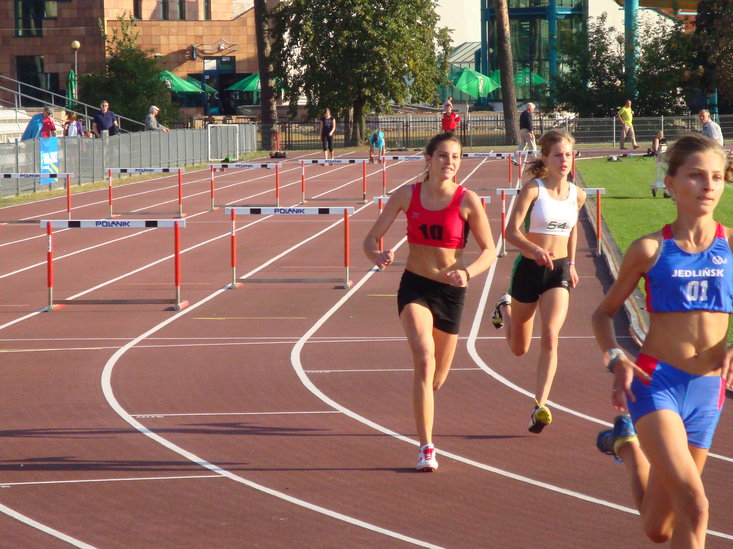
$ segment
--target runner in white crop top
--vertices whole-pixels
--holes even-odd
[[[577,188],[575,184],[570,183],[567,198],[563,200],[557,200],[550,197],[544,185],[540,179],[534,179],[538,187],[538,196],[533,205],[530,215],[530,224],[528,232],[532,233],[565,236],[569,236],[578,219]]]

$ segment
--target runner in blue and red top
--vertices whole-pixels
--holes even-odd
[[[729,318],[733,310],[733,230],[717,223],[713,217],[726,183],[726,154],[716,142],[700,135],[689,135],[678,140],[667,152],[666,190],[674,199],[678,216],[672,223],[633,242],[626,252],[617,278],[593,316],[593,327],[607,367],[613,374],[612,405],[623,414],[616,417],[613,428],[600,432],[596,441],[599,449],[624,463],[631,477],[632,493],[648,537],[658,543],[670,540],[673,547],[704,547],[710,511],[701,476],[725,398],[725,387],[733,388],[733,347],[726,346]],[[635,362],[628,358],[616,339],[613,318],[643,278],[646,282],[649,328]]]
[[[461,160],[462,151],[459,139],[450,132],[432,137],[425,150],[427,178],[420,183],[401,187],[394,192],[364,241],[364,252],[382,270],[394,261],[393,249],[380,250],[379,243],[400,212],[405,212],[407,218],[408,258],[398,292],[398,312],[412,353],[414,373],[413,402],[420,448],[417,471],[434,471],[438,466],[432,439],[434,411],[434,393],[443,385],[449,372],[456,347],[466,288],[469,280],[486,271],[495,260],[496,253],[487,217],[478,195],[454,182]],[[463,252],[470,227],[480,251],[473,262],[466,264]]]

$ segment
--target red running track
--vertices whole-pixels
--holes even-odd
[[[441,470],[435,474],[414,474],[417,450],[411,407],[411,362],[396,313],[395,294],[402,267],[375,272],[361,254],[361,241],[376,216],[376,205],[361,203],[361,165],[307,167],[309,205],[356,207],[351,222],[351,290],[336,289],[334,284],[247,284],[251,277],[341,277],[344,221],[338,216],[238,217],[238,270],[244,286],[230,290],[230,221],[221,209],[210,212],[208,169],[184,174],[186,228],[182,230],[182,297],[192,305],[177,313],[159,305],[68,305],[59,311],[41,312],[47,303],[45,231],[33,224],[0,226],[0,402],[2,417],[0,455],[0,526],[4,548],[90,547],[119,548],[350,547],[648,547],[632,505],[623,468],[595,450],[595,434],[613,419],[608,384],[588,321],[609,280],[603,261],[593,256],[594,238],[585,219],[577,261],[582,283],[572,293],[570,314],[562,335],[559,372],[551,396],[555,422],[539,436],[527,432],[537,346],[521,359],[513,357],[488,318],[498,296],[505,291],[515,252],[498,260],[495,270],[471,281],[458,352],[448,381],[438,394],[435,433]],[[56,298],[126,299],[170,297],[173,290],[171,230],[71,229],[54,231]],[[730,413],[722,417],[705,476],[711,507],[709,547],[732,546],[730,493],[733,447]],[[216,173],[217,203],[274,204],[274,175],[267,170],[229,170]],[[120,211],[176,210],[176,174],[114,188]],[[464,159],[461,182],[492,200],[487,206],[495,239],[499,237],[499,204],[494,189],[507,186],[505,161]],[[0,209],[0,219],[65,219],[65,198]],[[106,190],[74,194],[74,219],[95,219],[107,216]],[[300,166],[289,158],[281,172],[281,206],[300,202]],[[423,166],[418,161],[388,164],[388,189],[413,180]],[[404,260],[404,223],[397,222],[385,239]],[[368,198],[381,194],[381,166],[368,165]],[[628,334],[624,319],[618,319],[618,332]]]

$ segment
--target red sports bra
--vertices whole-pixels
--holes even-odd
[[[453,249],[461,249],[465,247],[469,232],[468,222],[462,219],[460,215],[460,208],[462,199],[465,193],[465,188],[459,185],[451,201],[447,207],[441,210],[428,210],[422,207],[420,198],[422,182],[418,182],[412,186],[412,194],[410,204],[407,211],[407,237],[409,243],[437,247]]]

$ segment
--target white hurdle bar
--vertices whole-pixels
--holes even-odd
[[[31,173],[0,173],[0,178],[5,179],[54,179],[59,180],[63,178],[65,179],[66,202],[68,219],[71,219],[71,181],[72,173],[46,173],[35,172]],[[8,220],[0,221],[0,225],[6,224],[27,223],[37,223],[37,219],[31,220]]]
[[[181,301],[180,228],[185,227],[185,220],[156,220],[134,219],[127,220],[117,219],[103,219],[99,220],[40,220],[40,228],[46,228],[47,238],[47,272],[48,304],[47,311],[52,311],[69,304],[173,304],[173,310],[180,311],[189,305],[188,301]],[[129,299],[113,300],[91,299],[70,299],[54,301],[53,296],[54,277],[53,264],[53,228],[73,228],[132,229],[167,228],[174,228],[174,273],[175,299]]]
[[[381,215],[385,203],[389,201],[390,197],[385,195],[385,196],[374,197],[373,202],[375,204],[378,206],[378,215]],[[491,196],[479,196],[483,207],[485,208],[487,204],[491,201]],[[379,248],[380,252],[384,250],[383,245],[383,238],[379,238]]]
[[[353,283],[349,278],[350,274],[350,255],[349,244],[350,238],[349,217],[354,214],[354,207],[229,207],[225,207],[225,213],[230,215],[231,223],[231,260],[232,282],[229,288],[235,288],[241,285],[237,283],[236,238],[236,215],[344,215],[344,256],[345,278],[264,278],[260,279],[248,278],[242,280],[251,283],[309,283],[316,282],[343,283],[342,289],[349,289]]]
[[[303,205],[307,201],[306,196],[306,186],[305,167],[307,164],[334,165],[362,164],[362,188],[363,194],[362,201],[367,202],[367,192],[366,188],[367,174],[367,163],[369,163],[369,159],[340,158],[338,159],[305,159],[300,160],[301,166],[301,202]]]
[[[506,246],[506,197],[510,195],[518,195],[522,188],[497,188],[496,193],[501,196],[502,207],[501,210],[501,230],[502,244],[499,256],[502,257],[506,256],[507,251]],[[602,253],[601,244],[602,233],[601,228],[601,217],[602,203],[601,196],[605,194],[606,188],[582,188],[588,194],[595,193],[597,206],[596,211],[596,228],[597,226],[596,236],[597,240],[596,245],[596,255],[600,257]]]
[[[182,208],[182,201],[183,197],[182,186],[182,178],[183,168],[108,168],[108,188],[109,218],[115,217],[113,210],[113,174],[135,174],[140,175],[154,173],[178,173],[178,217],[181,218],[184,216]],[[134,215],[151,214],[155,213],[160,214],[166,214],[170,212],[122,212],[122,213]]]
[[[223,163],[221,164],[210,164],[210,211],[214,211],[217,207],[215,205],[215,181],[214,174],[216,169],[222,170],[227,169],[251,169],[258,168],[275,169],[275,187],[276,207],[280,205],[280,163]]]

